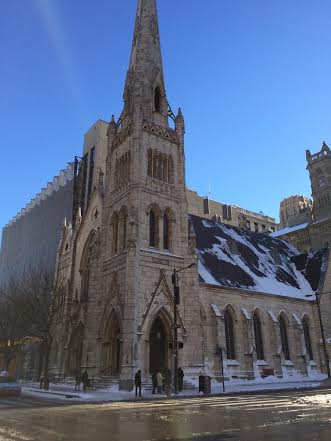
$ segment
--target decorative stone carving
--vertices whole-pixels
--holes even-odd
[[[144,120],[143,126],[143,130],[148,133],[156,136],[162,139],[170,142],[175,144],[179,144],[179,140],[177,134],[173,129],[169,128],[162,127],[152,123],[145,121]]]

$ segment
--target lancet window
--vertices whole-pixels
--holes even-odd
[[[149,214],[149,246],[155,248],[159,248],[159,233],[160,215],[160,211],[157,206],[153,206],[150,211]]]
[[[233,316],[228,308],[227,308],[224,313],[224,321],[225,331],[226,347],[227,359],[230,360],[234,360],[236,355],[235,354],[235,344],[234,327],[234,323]]]
[[[313,360],[313,354],[311,341],[310,332],[309,319],[307,315],[305,316],[304,317],[302,323],[303,324],[303,328],[305,343],[306,348],[308,356],[309,356],[309,360]]]
[[[115,212],[112,217],[111,224],[111,247],[112,255],[116,255],[118,251],[118,230],[119,222],[118,213]]]
[[[257,311],[256,310],[253,316],[253,321],[254,333],[255,343],[257,358],[259,360],[264,360],[264,349],[263,345],[262,328],[261,320],[259,315]]]
[[[163,249],[167,251],[172,251],[173,245],[173,230],[174,216],[172,211],[168,207],[165,211],[165,212],[163,216]]]
[[[94,232],[92,232],[85,246],[82,258],[80,271],[81,273],[81,302],[87,302],[88,298],[90,275],[91,264],[95,247],[95,242],[96,236]]]
[[[284,353],[285,360],[290,360],[290,354],[288,338],[287,327],[286,319],[282,313],[280,316],[279,322],[281,339],[283,353]]]
[[[155,112],[161,113],[161,101],[162,101],[160,88],[158,86],[155,90],[154,95],[154,108]]]
[[[131,167],[131,153],[127,152],[118,159],[116,160],[115,167],[115,188],[118,188],[124,184],[125,184],[130,181]]]
[[[148,176],[154,179],[164,182],[172,184],[174,183],[174,164],[172,156],[164,154],[154,149],[148,149],[148,167],[147,172]]]

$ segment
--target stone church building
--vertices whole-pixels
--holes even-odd
[[[325,359],[314,293],[321,293],[331,281],[327,249],[308,254],[300,254],[292,245],[267,235],[227,225],[189,213],[185,180],[185,130],[184,117],[180,109],[174,114],[167,100],[160,45],[156,0],[139,0],[130,60],[124,88],[124,108],[118,120],[113,117],[107,129],[107,148],[105,172],[91,191],[88,204],[83,211],[79,205],[73,223],[64,222],[57,258],[56,274],[59,282],[66,284],[66,295],[58,299],[60,305],[50,363],[54,375],[69,377],[86,368],[91,378],[117,379],[121,389],[131,389],[135,371],[141,368],[144,378],[150,377],[151,369],[174,368],[174,299],[172,275],[174,269],[179,271],[180,302],[178,306],[178,363],[192,381],[202,374],[210,374],[216,379],[256,378],[266,375],[285,377],[299,375],[303,378],[325,370]],[[329,296],[322,311],[329,315],[330,303]],[[326,328],[327,337],[331,336],[329,324]]]

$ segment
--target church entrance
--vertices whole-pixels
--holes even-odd
[[[84,326],[80,323],[74,331],[71,338],[69,346],[69,350],[67,358],[67,366],[66,371],[67,375],[72,376],[76,376],[77,372],[81,372],[81,369],[83,350]]]
[[[121,370],[121,331],[119,322],[116,314],[112,313],[106,331],[106,340],[103,345],[103,373],[108,375],[115,376],[119,375]]]
[[[159,316],[155,321],[151,329],[149,341],[150,341],[150,370],[152,371],[154,370],[168,368],[168,336],[163,322]]]

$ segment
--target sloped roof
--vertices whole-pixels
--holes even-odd
[[[318,287],[326,257],[326,249],[312,253],[300,254],[296,248],[287,242],[264,234],[252,232],[190,215],[191,220],[196,236],[197,251],[199,260],[199,276],[201,282],[218,286],[235,288],[290,297],[306,299],[306,295],[313,295]]]
[[[294,232],[304,229],[306,229],[309,225],[308,221],[307,223],[305,223],[291,227],[287,227],[280,230],[278,230],[270,234],[273,237],[277,237]]]

